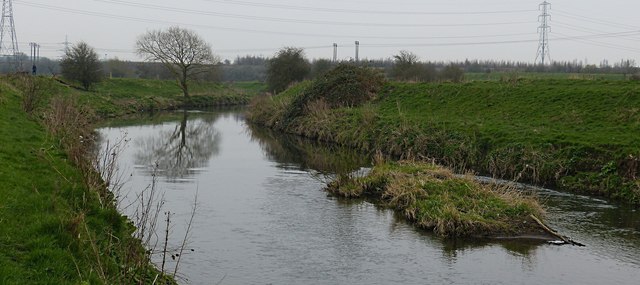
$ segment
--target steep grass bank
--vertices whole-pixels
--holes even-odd
[[[640,83],[628,81],[575,80],[559,79],[529,80],[521,79],[507,82],[433,83],[424,84],[402,83],[387,83],[385,88],[373,101],[357,107],[331,108],[319,101],[307,102],[304,115],[289,122],[285,116],[290,106],[312,83],[302,83],[275,97],[261,97],[252,102],[249,117],[253,122],[287,132],[350,146],[373,152],[378,151],[400,158],[418,158],[437,162],[461,173],[471,171],[500,178],[533,183],[578,192],[605,196],[632,203],[640,203],[640,95]]]
[[[406,161],[396,163],[382,163],[377,165],[365,176],[342,175],[328,185],[327,190],[334,195],[350,198],[367,197],[386,207],[394,209],[421,228],[432,230],[440,236],[453,237],[482,237],[526,235],[531,236],[545,236],[546,234],[529,215],[540,217],[544,212],[536,200],[507,187],[490,184],[480,184],[471,177],[467,178],[457,177],[450,171],[432,164]]]
[[[52,99],[50,103],[57,106],[57,110],[47,108],[42,111],[44,125],[34,119],[35,113],[30,117],[23,110],[26,91],[20,90],[3,79],[0,83],[0,198],[0,284],[129,284],[150,282],[159,274],[150,264],[146,253],[139,240],[132,238],[134,229],[126,219],[118,213],[105,186],[90,168],[80,157],[84,149],[87,128],[91,123],[85,108],[76,108],[67,100]],[[163,284],[169,281],[159,277],[158,282]],[[65,117],[70,120],[58,120]]]

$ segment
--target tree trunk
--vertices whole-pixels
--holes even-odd
[[[188,84],[187,82],[188,78],[188,70],[185,68],[183,68],[182,71],[182,77],[180,81],[181,88],[183,92],[185,98],[189,99]]]
[[[184,97],[188,99],[190,96],[188,90],[188,86],[186,81],[181,81],[180,84],[180,86],[183,92],[184,96]]]

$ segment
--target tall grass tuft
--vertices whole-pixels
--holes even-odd
[[[21,76],[20,80],[22,81],[22,107],[25,112],[30,115],[33,115],[33,113],[43,100],[44,95],[43,92],[44,92],[42,84],[38,80],[32,76]]]
[[[355,197],[367,197],[386,207],[394,209],[420,227],[431,230],[438,235],[448,237],[511,235],[536,232],[540,230],[530,222],[529,215],[542,216],[544,211],[535,198],[508,186],[478,183],[470,176],[464,177],[456,176],[449,170],[434,165],[410,161],[402,161],[398,163],[377,164],[368,175],[363,177],[359,176],[342,175],[328,185],[327,190],[333,195],[350,198]]]
[[[92,124],[95,118],[93,111],[87,107],[79,105],[74,99],[69,97],[58,96],[51,99],[49,106],[44,113],[43,122],[49,133],[65,150],[72,162],[78,165],[82,164],[92,141]]]

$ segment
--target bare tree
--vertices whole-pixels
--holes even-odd
[[[403,50],[401,50],[398,55],[394,55],[394,57],[396,64],[409,64],[409,65],[418,63],[419,59],[417,55],[409,51]]]
[[[158,61],[163,63],[174,75],[180,88],[181,88],[186,99],[189,97],[188,86],[188,81],[193,79],[198,74],[209,72],[218,60],[213,54],[211,46],[201,38],[193,31],[174,26],[164,30],[160,30],[150,31],[138,38],[136,45],[138,54],[142,56],[148,61]]]
[[[390,71],[390,76],[396,80],[405,81],[423,81],[427,82],[435,80],[436,69],[432,65],[420,62],[418,56],[411,52],[405,50],[401,50],[398,55],[394,55],[394,64]]]

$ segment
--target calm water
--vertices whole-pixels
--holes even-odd
[[[541,189],[537,190],[548,207],[548,222],[556,229],[588,247],[556,246],[536,243],[510,242],[447,242],[415,228],[395,216],[392,211],[382,210],[367,202],[347,202],[327,196],[322,190],[326,177],[337,171],[356,170],[367,165],[366,157],[343,149],[315,144],[247,126],[240,112],[178,112],[166,119],[154,118],[127,126],[100,129],[103,143],[116,141],[125,134],[129,141],[119,160],[121,169],[128,181],[122,191],[129,194],[123,200],[123,206],[151,182],[152,165],[158,164],[159,189],[165,193],[165,209],[174,213],[171,239],[174,246],[182,239],[196,192],[198,196],[198,206],[188,248],[195,250],[184,256],[179,270],[184,284],[348,284],[640,284],[640,212],[600,200]],[[122,207],[124,212],[133,217],[133,207]]]

